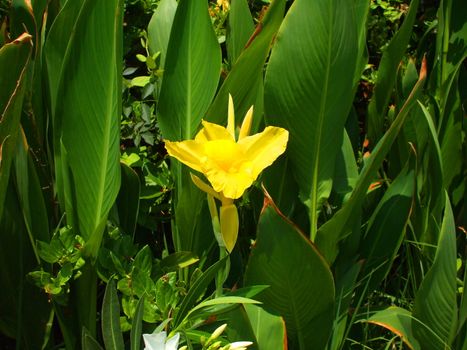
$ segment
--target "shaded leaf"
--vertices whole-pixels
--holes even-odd
[[[267,69],[265,81],[265,115],[267,124],[278,125],[288,130],[290,134],[288,153],[294,175],[299,185],[301,199],[309,208],[311,236],[314,241],[316,233],[318,216],[322,202],[329,196],[331,190],[336,158],[340,148],[344,127],[352,103],[355,71],[348,67],[355,67],[360,54],[355,43],[358,38],[358,30],[352,2],[341,0],[322,0],[316,1],[296,0],[291,6],[278,32]]]
[[[150,54],[153,55],[160,52],[160,67],[164,68],[169,38],[177,7],[177,0],[163,0],[159,2],[158,6],[150,20],[148,27],[148,41]]]
[[[120,324],[120,309],[119,302],[115,285],[115,281],[111,278],[106,287],[102,307],[102,335],[106,349],[119,350],[125,349]]]
[[[456,243],[455,223],[449,199],[447,195],[445,197],[445,210],[443,222],[440,230],[438,244],[435,257],[433,264],[423,280],[415,299],[413,314],[425,327],[417,323],[413,325],[414,334],[424,349],[445,349],[446,345],[450,345],[457,331],[457,292]]]
[[[368,107],[368,117],[367,122],[368,136],[372,143],[376,144],[383,132],[385,114],[387,110],[390,97],[396,80],[396,73],[403,56],[406,50],[412,32],[412,28],[415,20],[419,3],[419,0],[411,0],[409,11],[400,28],[393,37],[383,53],[379,67],[378,74],[374,90],[373,96]]]
[[[55,153],[58,190],[66,203],[67,216],[86,242],[86,254],[96,257],[108,213],[117,196],[120,185],[119,121],[121,113],[122,2],[118,0],[102,2],[84,0],[67,2],[51,27],[46,44],[46,53],[51,91],[52,108],[54,117]]]
[[[399,336],[410,349],[415,350],[421,350],[420,345],[413,335],[411,326],[413,317],[410,312],[402,308],[396,307],[390,307],[378,312],[366,320],[365,322],[371,323],[385,328],[395,334]]]
[[[384,136],[378,143],[364,167],[358,179],[354,190],[349,199],[344,205],[333,217],[320,227],[317,234],[316,243],[322,253],[330,263],[334,262],[339,250],[338,245],[340,241],[350,234],[352,227],[351,223],[355,220],[355,214],[359,212],[368,189],[375,176],[378,169],[379,169],[410,112],[412,107],[414,106],[422,88],[426,77],[426,65],[422,65],[419,78],[410,95],[389,129]]]
[[[256,244],[253,249],[248,263],[245,278],[245,285],[267,285],[271,286],[255,298],[264,303],[265,307],[276,311],[285,319],[290,346],[295,349],[323,349],[327,343],[332,327],[332,322],[334,314],[334,284],[332,274],[326,262],[309,240],[278,212],[270,198],[267,198],[259,221]]]
[[[221,56],[220,48],[212,26],[211,20],[209,16],[207,2],[199,1],[181,0],[178,5],[173,24],[174,29],[171,34],[167,50],[167,56],[163,79],[158,106],[158,119],[163,138],[173,141],[192,139],[216,91],[220,72]]]

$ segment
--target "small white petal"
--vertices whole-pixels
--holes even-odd
[[[249,346],[253,344],[252,342],[248,341],[241,341],[232,343],[231,344],[230,350],[237,350],[248,347]]]
[[[180,337],[180,333],[176,333],[174,336],[167,340],[164,350],[177,350],[178,345]]]
[[[164,331],[162,332],[150,334],[143,334],[143,338],[145,345],[145,349],[143,350],[163,350],[165,347],[166,332]]]

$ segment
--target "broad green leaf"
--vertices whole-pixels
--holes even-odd
[[[367,121],[368,135],[371,143],[376,144],[379,140],[383,132],[384,123],[389,101],[396,79],[396,73],[403,56],[406,50],[412,32],[412,28],[415,20],[419,3],[419,0],[411,0],[409,11],[400,28],[391,40],[384,52],[379,66],[377,79],[375,84],[373,96],[368,107],[368,117]]]
[[[136,172],[131,168],[123,163],[120,163],[121,169],[121,177],[122,185],[120,188],[117,198],[117,202],[119,225],[122,230],[127,234],[133,236],[135,232],[137,219],[139,210],[140,180]]]
[[[174,141],[185,139],[192,139],[197,131],[201,120],[204,116],[217,88],[221,66],[221,54],[220,47],[213,29],[208,10],[208,4],[204,1],[181,0],[178,4],[167,49],[166,61],[158,106],[158,120],[162,135],[166,139]],[[173,240],[177,251],[192,251],[197,254],[201,254],[209,245],[204,243],[214,237],[209,235],[211,228],[203,223],[210,224],[203,215],[205,206],[204,201],[205,195],[192,184],[188,170],[176,161],[172,161],[172,170],[176,183],[176,191],[174,200],[175,214],[177,221],[173,226]]]
[[[119,350],[125,349],[120,324],[120,309],[119,302],[114,280],[112,279],[107,283],[102,306],[102,335],[106,349]]]
[[[291,172],[290,160],[286,154],[278,158],[276,162],[275,162],[263,172],[261,180],[270,195],[281,212],[289,218],[299,209],[306,208],[298,199],[298,186],[293,176],[290,176]],[[308,225],[302,228],[308,228]]]
[[[67,1],[51,28],[47,39],[46,50],[54,125],[55,156],[57,174],[58,190],[66,205],[67,217],[86,241],[85,254],[95,257],[100,244],[108,213],[117,196],[120,185],[119,121],[121,112],[122,5],[122,0],[100,1]]]
[[[208,10],[208,4],[204,1],[181,0],[178,5],[173,24],[167,51],[166,64],[164,68],[164,76],[158,106],[158,119],[163,138],[173,141],[192,139],[197,131],[201,120],[204,116],[217,88],[221,65],[221,54],[220,47],[214,32]]]
[[[444,349],[451,344],[457,331],[457,320],[458,316],[457,297],[457,292],[456,243],[456,232],[453,214],[450,203],[449,198],[446,193],[445,200],[445,209],[443,222],[440,230],[438,244],[435,257],[433,264],[423,280],[421,285],[416,295],[413,316],[427,327],[424,327],[417,323],[413,324],[413,328],[414,334],[420,343],[423,349],[431,350]],[[445,344],[440,344],[440,340]]]
[[[177,7],[177,0],[163,0],[159,2],[158,6],[150,20],[148,27],[148,41],[150,54],[153,55],[160,52],[160,67],[164,70],[165,61],[169,39],[173,22]]]
[[[465,168],[464,140],[465,130],[465,114],[459,92],[459,72],[462,65],[459,64],[453,74],[452,82],[446,88],[446,100],[444,108],[441,112],[441,119],[438,125],[438,130],[443,168],[443,179],[444,187],[454,194],[452,199],[454,207],[463,199],[463,195],[454,195],[456,187],[465,183],[464,179],[465,175],[463,172]],[[467,58],[467,52],[464,57]]]
[[[337,155],[334,174],[333,177],[333,189],[332,189],[334,197],[333,204],[341,207],[343,202],[347,200],[355,186],[358,176],[358,169],[350,139],[346,131],[344,129],[344,135],[342,139],[342,143],[341,148]]]
[[[198,304],[189,311],[186,318],[188,318],[197,311],[211,306],[215,306],[229,304],[259,304],[260,302],[249,298],[233,296],[221,296],[214,299],[207,300],[202,302]]]
[[[236,308],[216,318],[220,325],[226,323],[227,327],[224,333],[229,342],[240,341],[250,341],[254,343],[247,349],[256,350],[260,350],[260,348],[254,334],[246,309],[247,305],[248,306],[252,304],[245,304],[241,306]]]
[[[33,40],[36,44],[40,43],[36,35],[37,28],[36,23],[34,16],[34,11],[30,1],[24,0],[12,0],[9,15],[9,23],[10,33],[12,37],[19,37],[22,33],[26,31],[31,35]]]
[[[356,67],[357,61],[361,54],[358,50],[358,26],[356,22],[353,3],[345,0],[320,0],[316,1],[296,0],[291,6],[277,34],[266,73],[265,84],[265,115],[267,124],[282,126],[290,132],[288,151],[293,173],[299,185],[301,199],[309,208],[311,236],[315,240],[319,210],[323,202],[330,194],[335,165],[336,156],[339,151],[345,123],[352,103],[355,71],[348,67]]]
[[[230,6],[227,24],[226,42],[228,59],[231,65],[235,63],[240,54],[245,47],[254,30],[253,19],[250,12],[247,0],[232,0]]]
[[[383,197],[379,203],[369,221],[365,234],[362,238],[360,252],[361,258],[365,260],[361,274],[364,284],[368,286],[367,291],[371,293],[381,282],[387,276],[405,235],[405,230],[412,207],[415,188],[415,155],[412,155],[404,168],[385,192]]]
[[[334,262],[339,250],[338,244],[343,239],[349,235],[353,226],[351,224],[355,218],[355,214],[359,212],[369,187],[374,178],[376,173],[381,166],[394,141],[402,127],[412,108],[416,103],[417,98],[423,86],[426,76],[426,64],[423,64],[420,73],[419,79],[405,103],[389,129],[376,146],[370,157],[367,161],[358,179],[354,190],[349,199],[344,205],[333,217],[320,227],[317,234],[316,243],[321,252],[330,263]]]
[[[285,0],[273,0],[262,20],[257,26],[253,34],[244,48],[221,87],[207,113],[206,119],[215,123],[225,125],[227,118],[228,94],[232,95],[235,106],[236,122],[239,126],[245,114],[252,105],[254,105],[254,115],[253,119],[252,132],[256,132],[261,121],[263,109],[262,105],[263,101],[263,75],[264,65],[269,53],[272,42],[282,21],[285,7]]]
[[[466,289],[467,283],[467,269],[464,269],[463,291],[462,293],[461,302],[459,310],[459,316],[458,331],[459,333],[467,320],[467,287]]]
[[[428,135],[428,141],[430,157],[425,174],[425,180],[429,183],[430,187],[427,191],[430,198],[430,208],[433,209],[437,207],[442,207],[442,199],[444,194],[443,179],[443,164],[441,154],[441,148],[439,143],[438,136],[431,114],[423,104],[419,100],[418,102],[419,106],[423,113],[425,123],[428,128],[428,132],[425,133]]]
[[[206,289],[213,280],[219,270],[225,266],[227,258],[223,258],[211,266],[197,279],[184,298],[177,313],[174,317],[173,323],[174,327],[178,326],[192,310],[197,300],[199,300],[203,295]]]
[[[47,208],[42,194],[42,190],[31,153],[24,134],[21,129],[16,155],[14,160],[15,170],[15,177],[16,187],[25,224],[32,243],[38,240],[49,241],[49,226]]]
[[[267,311],[260,306],[252,304],[245,304],[244,306],[256,339],[258,350],[279,349],[287,349],[287,334],[284,321],[282,317]]]
[[[32,48],[31,43],[31,36],[25,33],[16,39],[0,48],[0,76],[2,88],[0,90],[0,217],[1,219],[4,207],[4,200],[10,173],[10,169],[17,142],[25,89],[26,74]]]
[[[144,310],[144,295],[138,302],[135,313],[133,317],[133,318],[130,335],[131,343],[131,350],[140,350],[140,345],[142,334],[142,321]]]
[[[0,221],[0,332],[11,338],[16,338],[16,345],[18,349],[32,350],[41,349],[43,343],[52,305],[48,302],[46,294],[41,292],[34,284],[27,280],[27,274],[37,268],[38,262],[32,247],[24,221],[19,200],[16,193],[13,178],[11,178],[6,190],[4,214]]]
[[[331,332],[334,313],[334,297],[335,293],[333,278],[328,265],[311,242],[290,222],[280,214],[270,198],[266,198],[266,202],[259,220],[256,243],[252,250],[245,275],[245,285],[267,285],[271,286],[255,298],[264,303],[264,306],[277,312],[285,319],[289,343],[292,349],[324,349]]]
[[[407,346],[412,350],[421,350],[420,344],[414,336],[412,330],[412,326],[413,318],[410,312],[402,308],[393,306],[380,311],[364,321],[373,324],[383,327],[400,337]]]
[[[82,344],[82,350],[103,350],[103,349],[97,341],[92,336],[89,332],[85,327],[83,327],[81,340]]]
[[[346,334],[350,329],[348,327],[348,320],[349,318],[353,319],[353,316],[349,315],[349,307],[353,299],[358,275],[362,266],[362,262],[351,262],[347,259],[344,261],[340,261],[340,265],[336,266],[335,275],[336,302],[334,322],[333,327],[333,331],[327,347],[328,350],[336,350],[342,348],[342,343],[345,342]]]
[[[182,251],[180,252],[176,252],[167,256],[160,261],[160,268],[166,273],[172,271],[176,271],[183,268],[187,267],[199,261],[199,259],[196,255],[191,252]]]

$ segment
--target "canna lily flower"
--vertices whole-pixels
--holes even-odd
[[[235,136],[235,122],[232,97],[229,97],[229,111],[227,128],[202,120],[203,127],[193,140],[189,140],[178,142],[165,141],[165,146],[170,156],[174,157],[181,162],[195,170],[204,174],[211,184],[215,192],[222,194],[225,198],[236,199],[240,198],[246,189],[250,187],[262,171],[271,164],[285,151],[288,138],[288,131],[282,128],[269,126],[262,132],[248,137],[251,126],[253,111],[252,107],[246,114],[239,133],[238,140]]]
[[[249,136],[253,113],[253,107],[247,112],[237,138],[235,131],[235,121],[232,97],[229,95],[228,123],[226,128],[206,121],[202,121],[203,128],[199,131],[194,140],[187,140],[179,142],[165,141],[165,146],[169,155],[177,159],[181,162],[204,175],[212,186],[207,185],[200,179],[194,176],[192,177],[195,184],[202,190],[221,201],[220,216],[220,226],[222,235],[225,241],[225,246],[229,252],[233,249],[238,231],[238,215],[233,201],[241,197],[246,190],[250,187],[264,169],[269,166],[285,151],[288,139],[288,131],[282,128],[271,126],[266,127],[263,132]]]

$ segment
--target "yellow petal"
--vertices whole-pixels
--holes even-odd
[[[195,138],[195,141],[202,143],[207,141],[224,140],[234,140],[229,132],[226,128],[217,124],[211,123],[203,120],[202,123],[203,127],[198,133]]]
[[[202,191],[215,198],[219,200],[222,200],[218,193],[215,192],[214,189],[203,181],[197,176],[191,173],[190,174],[191,178],[194,184]]]
[[[231,136],[235,139],[235,123],[234,106],[232,97],[229,93],[228,115],[228,118],[227,129]]]
[[[193,140],[190,140],[178,142],[172,142],[165,140],[165,147],[169,155],[177,159],[181,162],[188,166],[197,171],[202,172],[201,165],[203,161],[206,157],[204,153],[204,149],[203,145]]]
[[[221,232],[225,245],[225,247],[229,253],[231,253],[235,245],[238,236],[239,222],[237,209],[235,205],[231,204],[232,205],[222,206],[220,208],[220,216]]]
[[[249,110],[247,112],[242,123],[242,125],[240,131],[238,140],[240,140],[248,136],[250,132],[251,128],[253,113],[253,106],[251,106]]]
[[[212,161],[208,160],[203,165],[203,172],[213,187],[216,192],[222,193],[226,198],[237,199],[241,197],[247,188],[251,186],[255,179],[251,174],[251,164],[245,162],[241,164],[236,172],[227,172]]]
[[[282,128],[269,126],[263,132],[250,136],[244,138],[238,141],[238,143],[251,165],[251,175],[255,180],[263,170],[270,165],[285,151],[289,135],[288,131]]]

